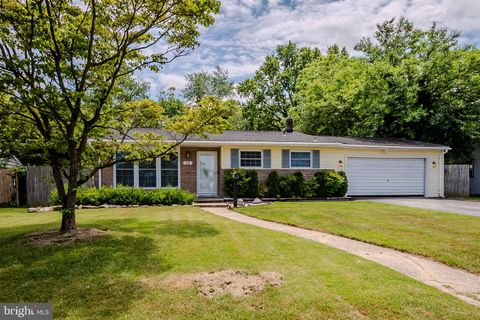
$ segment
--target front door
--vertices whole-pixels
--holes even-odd
[[[198,151],[197,154],[197,196],[217,196],[218,187],[217,156],[217,151]]]

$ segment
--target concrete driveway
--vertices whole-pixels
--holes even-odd
[[[466,215],[476,216],[480,217],[480,201],[455,200],[451,199],[438,199],[416,198],[374,198],[370,199],[363,199],[359,201],[373,201],[391,204],[434,210]]]

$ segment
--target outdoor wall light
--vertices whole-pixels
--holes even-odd
[[[190,159],[190,151],[187,151],[186,154],[186,158],[189,159]]]
[[[343,162],[344,161],[340,160],[339,159],[338,164],[337,166],[341,168],[342,166],[343,168]]]
[[[432,163],[432,167],[435,168],[437,167],[437,165],[436,161],[433,161]]]

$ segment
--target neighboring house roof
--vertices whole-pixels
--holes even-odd
[[[228,130],[218,135],[208,135],[208,138],[193,136],[190,137],[183,143],[188,144],[217,144],[226,145],[230,144],[243,145],[298,145],[314,147],[317,146],[334,146],[356,147],[360,146],[371,147],[407,148],[432,149],[449,149],[449,147],[443,145],[410,140],[397,138],[372,138],[350,137],[324,136],[317,136],[309,135],[298,132],[286,133],[279,131],[246,131]],[[148,128],[139,128],[131,130],[131,133],[137,132],[142,133],[153,133],[160,134],[174,141],[175,136],[170,133],[158,129]]]
[[[14,156],[11,156],[9,159],[5,158],[0,158],[0,163],[5,164],[5,168],[9,169],[12,168],[22,165],[20,161]]]

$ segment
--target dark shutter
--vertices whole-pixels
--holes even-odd
[[[231,149],[231,168],[238,168],[239,166],[239,149]]]
[[[319,150],[314,150],[312,153],[312,168],[320,168],[320,154]]]
[[[263,168],[271,168],[271,151],[270,149],[267,149],[263,150]]]
[[[282,152],[282,168],[289,168],[290,166],[290,151],[285,149],[283,149]]]

